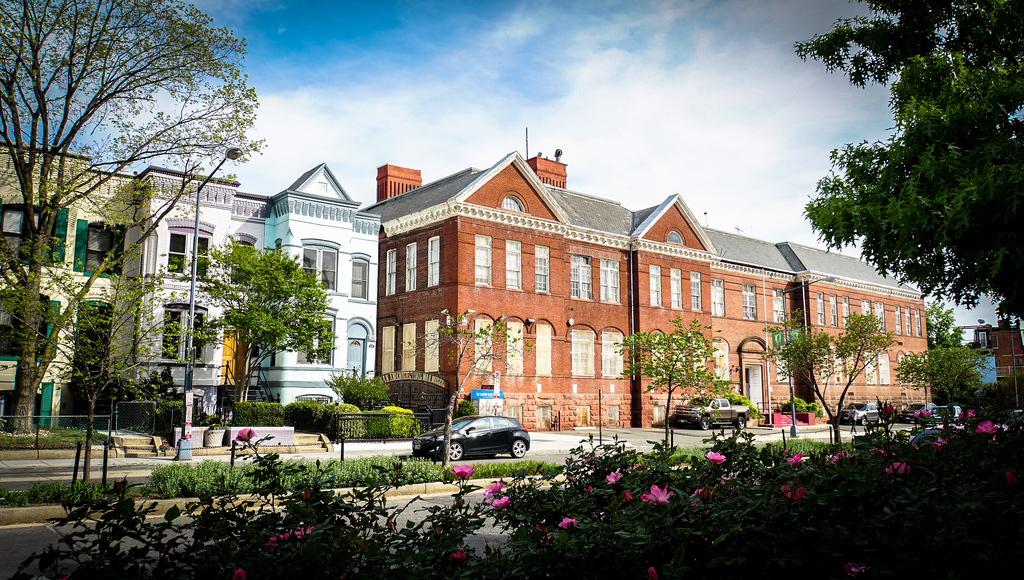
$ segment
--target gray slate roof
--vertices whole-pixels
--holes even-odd
[[[880,274],[871,266],[856,258],[788,242],[774,243],[712,229],[703,229],[718,251],[718,256],[726,262],[773,270],[794,275],[809,271],[909,291],[917,290]],[[624,208],[620,203],[560,188],[545,186],[554,202],[573,226],[626,236],[630,236],[655,212],[665,204],[634,211]],[[365,208],[364,212],[379,215],[382,223],[418,212],[454,199],[465,189],[487,171],[469,167],[462,171]]]

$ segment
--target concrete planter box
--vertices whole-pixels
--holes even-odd
[[[227,442],[234,441],[240,431],[251,428],[254,432],[253,442],[269,435],[274,438],[263,442],[260,446],[290,446],[294,444],[294,427],[289,426],[279,427],[248,427],[242,426],[236,427],[227,427]]]
[[[207,427],[201,427],[193,426],[191,429],[192,434],[191,441],[191,448],[200,448],[204,447],[204,437]],[[174,427],[173,440],[171,443],[171,447],[176,447],[178,439],[181,437],[182,427]]]
[[[816,414],[812,413],[803,413],[797,412],[797,417],[798,421],[806,422],[808,426],[815,425]]]
[[[204,447],[211,448],[220,447],[224,446],[226,437],[227,430],[220,428],[209,428],[204,434],[203,439],[204,443]]]

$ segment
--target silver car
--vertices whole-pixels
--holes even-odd
[[[869,422],[879,422],[879,411],[877,402],[864,402],[862,403],[853,403],[842,411],[841,421],[864,425]]]

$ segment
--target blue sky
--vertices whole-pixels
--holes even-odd
[[[366,204],[374,202],[376,167],[388,163],[419,169],[427,183],[468,167],[488,167],[514,149],[526,154],[525,131],[529,128],[529,156],[563,149],[570,189],[620,201],[631,210],[655,205],[677,192],[705,225],[766,240],[821,245],[801,213],[818,180],[830,172],[829,152],[847,142],[883,139],[892,125],[885,88],[857,89],[816,62],[801,62],[792,44],[829,30],[836,19],[863,9],[844,0],[592,1],[363,1],[205,0],[195,4],[250,43],[246,71],[261,100],[256,136],[268,140],[264,155],[232,169],[246,191],[271,194],[282,190],[304,171],[325,161],[352,197]]]

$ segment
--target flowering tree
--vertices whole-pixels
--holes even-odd
[[[422,349],[446,361],[455,378],[454,388],[449,387],[450,394],[445,417],[445,435],[442,462],[446,468],[450,462],[451,438],[454,408],[459,398],[465,391],[465,386],[470,376],[491,373],[495,362],[499,361],[507,363],[510,358],[524,355],[529,346],[518,333],[512,332],[503,320],[471,325],[468,312],[451,316],[446,309],[441,314],[445,316],[436,333],[423,337]]]
[[[878,355],[887,351],[896,342],[891,334],[882,330],[881,320],[870,314],[850,314],[846,322],[845,331],[835,335],[810,327],[805,327],[799,332],[791,332],[788,328],[801,327],[803,320],[801,311],[795,311],[786,328],[774,328],[789,334],[789,340],[782,346],[768,350],[765,356],[775,362],[781,372],[810,386],[835,428],[837,442],[840,436],[839,420],[845,397],[852,384],[866,369],[877,364]],[[834,410],[826,398],[830,394],[830,385],[841,389]]]
[[[645,333],[635,333],[623,339],[621,351],[628,361],[622,376],[639,376],[651,379],[646,388],[646,392],[663,391],[667,394],[665,427],[665,440],[668,441],[673,393],[678,389],[684,394],[693,396],[702,395],[722,389],[725,383],[716,381],[712,365],[714,350],[712,341],[707,335],[711,327],[700,324],[699,320],[694,319],[687,328],[679,317],[671,321],[675,327],[672,333],[655,332]]]

